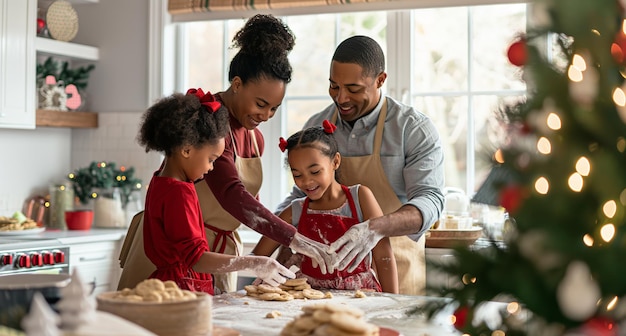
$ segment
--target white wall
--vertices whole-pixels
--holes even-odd
[[[100,47],[100,59],[91,73],[87,91],[88,109],[99,113],[99,128],[91,129],[40,128],[34,130],[22,130],[0,129],[0,216],[10,216],[15,210],[21,210],[23,201],[31,195],[46,193],[50,183],[63,180],[70,171],[88,164],[92,161],[114,161],[119,165],[133,166],[146,185],[153,170],[157,168],[160,162],[159,154],[146,154],[135,141],[140,115],[148,106],[148,40],[149,0],[102,0],[98,3],[74,5],[79,17],[79,32],[73,42]]]

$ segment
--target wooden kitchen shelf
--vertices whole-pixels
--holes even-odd
[[[36,112],[36,127],[55,127],[78,128],[98,128],[98,114],[93,112],[62,111],[48,110],[38,110]]]

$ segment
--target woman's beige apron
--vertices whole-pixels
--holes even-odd
[[[400,208],[402,204],[389,183],[381,163],[380,154],[385,119],[387,114],[387,100],[383,104],[377,124],[373,147],[373,153],[369,155],[353,157],[342,156],[342,160],[340,168],[340,182],[346,185],[363,184],[371,189],[382,209],[384,214],[389,214]],[[422,237],[416,242],[406,236],[390,238],[397,265],[400,294],[417,295],[423,295],[426,281],[425,270],[425,238]],[[337,117],[337,110],[332,117],[332,123],[336,123]]]
[[[235,230],[239,227],[240,223],[222,208],[206,183],[201,181],[195,185],[202,211],[203,218],[205,223],[205,230],[210,250],[233,255],[242,255],[242,245],[239,235]],[[145,254],[143,238],[143,212],[139,212],[132,220],[120,254],[120,265],[122,269],[118,290],[125,288],[133,288],[141,281],[147,279],[156,268]],[[235,147],[235,163],[240,179],[247,191],[256,196],[260,189],[262,181],[262,166],[257,142],[253,131],[250,131],[257,156],[253,158],[240,158]],[[237,272],[223,274],[214,274],[214,286],[223,292],[236,291],[237,279]]]
[[[196,189],[201,207],[205,226],[205,230],[210,250],[214,252],[239,256],[243,253],[243,246],[239,235],[236,230],[240,225],[239,221],[222,208],[220,204],[206,183],[196,183]],[[236,145],[231,132],[231,138],[235,155],[235,163],[239,178],[247,191],[252,195],[256,196],[260,189],[262,182],[262,165],[259,150],[254,131],[249,131],[251,136],[257,157],[251,158],[243,158],[239,157]],[[231,292],[237,290],[237,272],[214,274],[214,286],[222,292]]]

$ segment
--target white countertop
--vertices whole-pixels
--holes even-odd
[[[13,237],[16,239],[32,241],[53,239],[65,244],[70,244],[94,242],[115,240],[116,241],[121,239],[127,234],[127,228],[93,228],[89,230],[63,230],[47,228],[45,231],[38,233]]]
[[[364,298],[353,298],[354,291],[331,291],[334,295],[333,299],[313,300],[305,300],[295,299],[287,302],[273,301],[262,301],[245,295],[245,291],[216,295],[213,300],[213,324],[237,330],[244,336],[266,336],[279,335],[283,327],[301,313],[302,306],[322,302],[329,302],[343,304],[361,309],[365,312],[364,320],[382,327],[390,328],[406,336],[442,336],[461,335],[449,323],[447,318],[450,314],[441,314],[432,321],[428,321],[424,315],[406,315],[412,308],[432,300],[443,300],[439,298],[399,295],[384,293],[367,293],[368,297]],[[266,318],[267,313],[278,311],[282,315],[277,318]]]

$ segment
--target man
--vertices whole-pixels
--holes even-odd
[[[429,118],[412,107],[382,95],[381,88],[386,79],[384,54],[377,42],[367,36],[354,36],[344,40],[337,48],[331,61],[329,94],[335,103],[308,119],[303,128],[321,124],[326,118],[338,126],[335,133],[342,159],[339,179],[343,184],[350,185],[359,183],[368,186],[374,193],[385,215],[356,225],[330,246],[329,253],[337,252],[337,268],[355,267],[363,260],[382,237],[391,237],[392,245],[398,266],[400,293],[417,295],[422,294],[425,287],[424,234],[440,217],[444,201],[441,189],[444,184],[443,153],[438,132]],[[279,205],[279,211],[288,206],[294,198],[304,197],[303,193],[295,187],[291,195]]]

